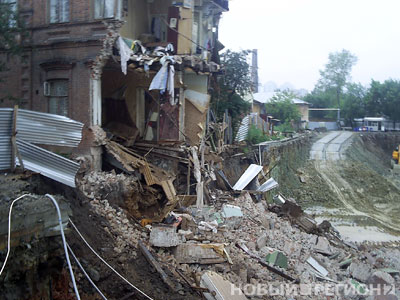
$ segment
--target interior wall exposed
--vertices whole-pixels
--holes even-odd
[[[150,26],[148,0],[127,0],[128,10],[127,15],[123,18],[126,22],[120,30],[120,34],[121,36],[135,40],[139,39],[140,35],[144,33],[150,33]]]

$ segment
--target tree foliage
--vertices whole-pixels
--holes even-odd
[[[22,51],[21,40],[28,34],[22,21],[19,17],[16,9],[15,4],[11,4],[2,2],[0,4],[0,51],[7,53],[9,55],[20,55]],[[0,61],[0,71],[5,70],[6,66],[4,61]]]
[[[400,81],[391,79],[389,79],[382,83],[372,80],[370,88],[367,95],[366,94],[365,102],[367,110],[371,116],[381,116],[383,115],[388,117],[395,122],[400,121]]]
[[[350,79],[351,72],[352,68],[358,60],[356,56],[351,53],[347,50],[343,49],[342,51],[330,53],[328,58],[328,62],[325,66],[325,69],[320,71],[320,78],[317,84],[318,90],[325,92],[335,93],[336,102],[339,108],[340,106],[340,98],[343,92],[344,88]]]
[[[271,102],[266,104],[266,110],[268,114],[282,121],[282,123],[289,124],[292,122],[296,122],[300,121],[301,117],[300,111],[296,105],[292,101],[296,96],[293,92],[289,91],[279,91],[271,98]]]
[[[347,124],[352,125],[355,118],[362,118],[366,116],[367,112],[365,100],[365,97],[367,93],[367,88],[360,84],[351,83],[347,85],[346,92],[343,96],[341,107],[341,116]]]
[[[218,77],[212,96],[212,107],[219,120],[221,120],[226,109],[231,116],[234,130],[236,131],[242,118],[250,111],[251,105],[248,101],[245,101],[244,96],[251,93],[252,84],[251,77],[250,66],[247,61],[249,51],[244,51],[236,52],[228,50],[221,55],[221,62],[225,72],[225,74]]]

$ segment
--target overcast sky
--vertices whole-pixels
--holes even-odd
[[[328,62],[328,53],[347,49],[358,57],[358,64],[353,68],[352,77],[353,81],[368,84],[373,79],[383,81],[389,78],[400,79],[400,0],[230,0],[230,12],[223,14],[220,26],[220,40],[228,48],[236,50],[243,49],[259,49],[259,69],[260,83],[273,81],[280,85],[286,82],[292,83],[297,89],[302,88],[312,90],[319,77],[319,71]]]

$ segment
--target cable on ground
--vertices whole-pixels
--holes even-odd
[[[66,243],[63,227],[61,214],[58,203],[57,202],[51,195],[47,194],[45,196],[49,198],[53,203],[56,208],[58,216],[59,225],[64,248],[65,255],[69,269],[75,293],[78,300],[80,300],[80,296],[76,284],[75,279],[70,261],[67,248]],[[7,252],[5,260],[2,267],[0,271],[0,277],[3,272],[7,263],[9,256],[11,248],[11,242],[10,244],[11,238],[12,210],[15,203],[21,199],[22,199],[27,196],[32,196],[29,194],[25,194],[15,199],[11,204],[9,212],[8,223],[8,227]]]
[[[89,244],[80,232],[71,219],[69,219],[70,222],[73,227],[80,237],[92,252],[108,267],[117,275],[124,281],[138,292],[150,300],[155,300],[143,292],[138,288],[131,283],[124,277],[119,273],[101,257]]]
[[[96,285],[92,280],[83,267],[72,250],[68,243],[67,242],[67,247],[72,256],[75,260],[77,264],[88,280],[91,284],[101,296],[104,300],[108,300]]]

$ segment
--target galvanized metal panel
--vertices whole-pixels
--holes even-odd
[[[275,188],[279,186],[278,182],[277,182],[272,178],[269,179],[257,189],[257,191],[264,192],[266,192]]]
[[[246,117],[244,117],[242,121],[235,139],[237,142],[241,142],[245,140],[247,137],[249,129],[249,125],[250,117],[248,114]]]
[[[12,125],[13,111],[14,110],[10,108],[6,108],[4,109],[0,109],[0,136],[7,136],[11,137]]]
[[[251,164],[245,172],[239,179],[235,185],[234,184],[233,190],[242,190],[259,174],[263,168],[262,166]]]
[[[11,149],[11,141],[10,137],[4,137],[0,136],[0,170],[6,170],[11,168],[11,154],[12,156]]]
[[[38,112],[20,109],[18,112],[17,123],[18,139],[37,144],[42,144],[62,146],[73,147],[77,147],[82,139],[82,132],[83,124],[66,117],[58,115]]]
[[[17,145],[26,169],[39,173],[54,180],[75,188],[75,177],[78,170],[80,166],[78,163],[74,162],[63,157],[29,143],[21,140],[17,140]]]
[[[11,169],[11,139],[12,123],[13,109],[9,108],[4,109],[0,109],[0,170]]]

